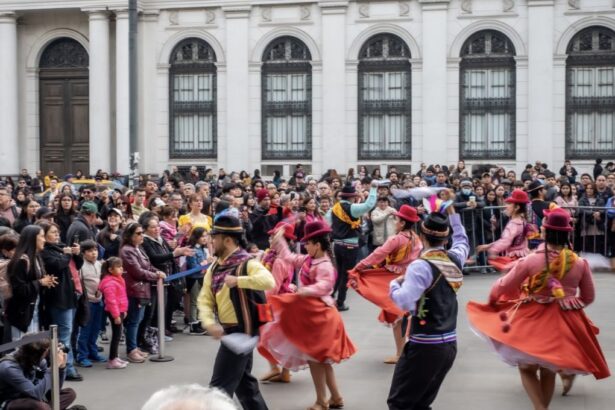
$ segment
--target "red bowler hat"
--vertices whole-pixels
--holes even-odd
[[[542,225],[545,229],[560,231],[570,232],[574,229],[572,225],[572,220],[571,216],[569,212],[561,208],[557,207],[553,207],[548,210],[544,210],[543,213],[545,216]]]
[[[284,237],[289,240],[295,240],[297,239],[295,235],[294,234],[294,229],[295,229],[294,225],[284,222],[278,222],[274,228],[268,231],[268,234],[271,235],[275,234],[278,230],[283,229],[284,231]]]
[[[407,205],[402,205],[398,212],[395,212],[394,215],[404,220],[411,222],[418,222],[420,219],[418,215],[417,211],[414,207]]]
[[[529,203],[529,198],[526,192],[520,189],[515,189],[509,197],[505,199],[505,203],[525,204]]]
[[[321,236],[333,232],[329,225],[324,222],[320,221],[312,221],[314,222],[307,223],[305,227],[304,236],[300,241],[304,242],[315,237]]]

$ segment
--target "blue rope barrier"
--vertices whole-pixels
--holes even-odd
[[[210,265],[210,264],[202,266],[198,266],[189,270],[184,271],[180,272],[167,276],[164,280],[165,283],[191,275],[207,269]]]

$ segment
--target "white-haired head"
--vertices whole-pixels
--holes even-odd
[[[201,386],[197,384],[172,386],[158,391],[152,395],[142,408],[142,410],[238,410],[238,408],[232,400],[224,393],[217,389]]]

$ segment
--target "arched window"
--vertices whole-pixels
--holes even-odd
[[[510,40],[499,31],[485,30],[474,34],[464,44],[461,52],[460,75],[460,158],[465,159],[482,159],[487,157],[493,159],[515,159],[516,126],[516,87],[515,50]]]
[[[378,34],[367,40],[360,51],[359,57],[358,90],[358,158],[363,160],[376,159],[404,159],[409,160],[411,156],[411,75],[410,52],[408,47],[402,39],[392,34]]]
[[[312,151],[312,78],[311,55],[306,45],[295,37],[279,37],[270,43],[263,54],[262,75],[262,159],[311,159]]]
[[[170,64],[170,83],[169,88],[170,114],[170,158],[217,158],[217,120],[216,56],[211,46],[201,39],[190,38],[182,41],[175,47],[171,55]]]
[[[566,97],[566,150],[567,158],[584,159],[595,159],[603,156],[611,157],[615,149],[615,32],[603,27],[589,27],[577,33],[568,46],[567,54]]]

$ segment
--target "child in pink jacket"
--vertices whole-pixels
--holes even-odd
[[[122,369],[126,367],[128,363],[118,357],[118,349],[122,331],[122,322],[125,317],[128,310],[128,299],[126,289],[126,285],[123,276],[123,268],[121,259],[116,257],[111,257],[103,263],[102,268],[101,282],[99,288],[102,293],[104,298],[105,310],[110,318],[112,329],[112,336],[110,346],[109,360],[107,366],[108,369]]]

